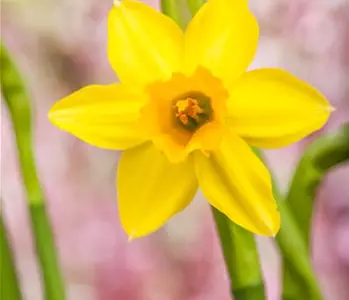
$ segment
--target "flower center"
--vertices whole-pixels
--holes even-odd
[[[213,116],[213,110],[212,112],[211,102],[210,98],[203,94],[199,92],[190,92],[174,99],[173,103],[174,115],[174,119],[175,123],[179,125],[186,130],[191,132],[195,131],[208,121],[212,120]]]
[[[212,75],[208,70],[202,67],[198,67],[193,74],[189,75],[181,73],[173,73],[171,78],[165,81],[156,81],[150,84],[146,88],[146,92],[148,96],[148,100],[142,109],[138,127],[143,131],[145,136],[149,136],[152,140],[156,147],[164,152],[170,161],[176,163],[184,160],[192,151],[199,150],[206,153],[218,149],[223,135],[224,121],[226,117],[226,103],[229,95],[221,80]]]

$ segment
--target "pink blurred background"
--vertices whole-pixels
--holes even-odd
[[[115,176],[119,153],[101,150],[88,145],[52,126],[47,119],[47,111],[55,101],[86,84],[97,83],[104,84],[114,82],[116,78],[107,61],[106,52],[106,17],[112,1],[84,0],[41,0],[31,1],[9,0],[2,3],[1,21],[2,37],[16,59],[25,78],[32,97],[35,114],[35,148],[39,174],[46,193],[48,209],[53,223],[67,287],[69,300],[229,300],[228,281],[208,205],[200,194],[186,210],[172,219],[165,227],[152,235],[129,243],[119,223],[116,201]],[[250,7],[255,12],[261,27],[260,47],[252,67],[281,67],[316,86],[337,109],[323,131],[327,132],[349,120],[349,5],[347,0],[250,0]],[[337,169],[328,175],[318,194],[315,213],[313,235],[313,262],[327,300],[349,300],[349,165]],[[5,108],[2,103],[1,163],[3,208],[15,247],[20,276],[26,300],[41,300],[40,282],[31,240],[24,192],[19,172],[13,131]],[[266,279],[268,299],[278,299],[280,291],[280,262],[273,240],[258,237],[264,274]],[[268,151],[268,157],[282,187],[286,188],[303,148],[313,137],[285,149]],[[158,7],[158,2],[148,0],[149,4]]]

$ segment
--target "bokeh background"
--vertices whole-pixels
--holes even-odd
[[[186,210],[172,219],[164,228],[147,237],[129,242],[119,223],[116,200],[115,176],[119,153],[95,148],[52,126],[47,119],[47,111],[54,102],[82,86],[93,83],[108,84],[117,80],[107,61],[106,52],[106,19],[112,0],[9,0],[1,2],[1,36],[15,58],[26,81],[32,98],[35,117],[35,149],[39,175],[45,190],[48,208],[53,224],[67,287],[69,300],[229,300],[228,281],[209,208],[200,193]],[[268,66],[283,68],[312,84],[325,94],[337,109],[324,129],[299,143],[283,149],[267,151],[268,159],[283,188],[287,186],[298,159],[305,146],[317,136],[334,129],[349,119],[349,0],[249,0],[250,6],[259,20],[261,31],[259,50],[251,68]],[[349,165],[331,171],[319,191],[314,215],[312,249],[314,266],[327,300],[349,300]],[[1,107],[1,178],[2,208],[14,243],[16,259],[26,300],[41,300],[40,281],[31,239],[23,186],[19,172],[14,135],[3,101]],[[265,238],[257,238],[269,300],[277,299],[280,292],[280,262],[273,240]],[[158,1],[144,1],[158,8]]]

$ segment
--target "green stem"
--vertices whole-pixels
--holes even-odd
[[[181,10],[179,0],[161,0],[161,6],[163,13],[167,15],[173,19],[182,29],[185,24],[181,14]]]
[[[280,192],[275,177],[271,173],[273,184],[273,193],[278,205],[281,217],[281,227],[279,232],[276,237],[276,241],[282,255],[283,263],[283,273],[288,279],[288,284],[283,286],[283,300],[302,300],[306,299],[313,300],[321,300],[322,298],[321,291],[318,284],[317,279],[313,271],[306,244],[302,237],[301,231],[292,213],[289,209]],[[262,152],[254,148],[255,153],[263,160],[264,160]]]
[[[13,255],[9,239],[5,225],[3,221],[2,215],[0,215],[0,299],[7,300],[22,300],[22,297],[13,256]]]
[[[219,211],[212,207],[212,210],[220,240],[225,262],[229,276],[231,287],[231,293],[234,297],[235,300],[261,300],[265,299],[265,294],[263,280],[259,263],[259,259],[256,247],[255,240],[253,235],[237,225],[233,223],[224,215]]]
[[[349,122],[335,132],[320,137],[306,149],[299,163],[292,181],[286,200],[287,207],[294,217],[294,221],[297,225],[299,233],[305,248],[304,250],[309,256],[310,248],[310,237],[312,213],[317,189],[321,183],[326,173],[331,169],[340,164],[349,160]],[[284,260],[283,285],[283,299],[287,300],[291,299],[300,300],[304,298],[304,287],[296,283],[300,282],[299,276],[292,270],[293,266],[289,261]],[[320,297],[314,299],[321,299]]]
[[[312,211],[317,189],[328,171],[342,163],[349,160],[349,122],[337,131],[320,137],[309,146],[305,150],[296,170],[286,199],[287,205],[292,212],[301,231],[303,238],[309,250]]]
[[[3,44],[1,44],[1,86],[5,104],[7,105],[15,133],[20,165],[24,186],[26,190],[31,221],[35,241],[36,251],[39,259],[42,276],[43,285],[46,300],[65,300],[65,295],[64,286],[62,277],[58,262],[56,250],[54,243],[53,234],[50,222],[46,212],[45,201],[39,180],[37,176],[35,161],[32,146],[32,136],[30,99],[20,74],[15,65],[13,60]]]
[[[206,1],[204,0],[187,0],[188,6],[190,11],[193,17],[195,15],[200,8]]]
[[[282,254],[283,264],[283,271],[284,281],[287,277],[288,283],[283,285],[283,300],[301,300],[305,299],[314,300],[319,300],[323,299],[317,280],[316,276],[313,270],[307,250],[306,245],[302,238],[301,232],[287,206],[286,206],[284,202],[279,204],[279,208],[281,216],[281,228],[279,233],[276,237],[276,241]]]
[[[64,284],[57,257],[57,253],[54,242],[54,237],[49,218],[46,211],[45,205],[30,205],[29,208],[30,212],[32,229],[35,236],[36,251],[40,263],[44,284],[45,300],[65,300],[65,295]]]

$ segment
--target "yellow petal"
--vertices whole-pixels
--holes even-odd
[[[272,186],[270,176],[266,168],[250,149],[248,145],[236,135],[231,134],[225,137],[222,142],[220,150],[211,153],[209,158],[197,151],[195,154],[195,167],[199,182],[199,185],[208,201],[215,207],[227,216],[234,222],[243,227],[257,234],[268,236],[275,236],[279,229],[280,225],[280,216],[272,192]]]
[[[221,78],[227,87],[247,69],[254,56],[257,48],[259,32],[258,25],[255,18],[249,11],[246,1],[238,0],[210,0],[208,3],[204,4],[188,26],[185,36],[185,68],[188,73],[192,73],[198,65],[206,67],[217,77]]]
[[[108,54],[111,65],[123,84],[132,85],[143,86],[148,83],[156,80],[169,78],[174,71],[179,71],[181,68],[183,45],[183,33],[173,20],[157,11],[149,6],[135,1],[121,1],[110,10],[108,20]]]
[[[190,203],[194,196],[197,189],[197,182],[195,176],[194,168],[191,161],[187,161],[176,164],[171,164],[165,155],[154,148],[151,143],[146,143],[138,147],[127,150],[122,154],[118,168],[117,179],[118,205],[121,222],[128,235],[132,238],[140,237],[148,234],[158,229],[172,216],[183,209]]]
[[[242,77],[238,79],[229,91],[230,97],[228,104],[228,112],[229,116],[227,121],[229,125],[233,126],[235,132],[243,138],[250,144],[259,147],[272,148],[285,146],[299,140],[322,127],[326,123],[333,109],[322,94],[309,85],[284,71],[277,69],[261,69],[245,73]]]
[[[93,85],[85,87],[77,91],[56,103],[49,112],[49,118],[54,125],[63,130],[67,131],[88,143],[100,147],[110,149],[123,149],[134,146],[141,143],[144,139],[137,127],[137,121],[139,117],[141,108],[146,100],[144,96],[133,94],[127,91],[123,86],[117,84],[105,86]]]

